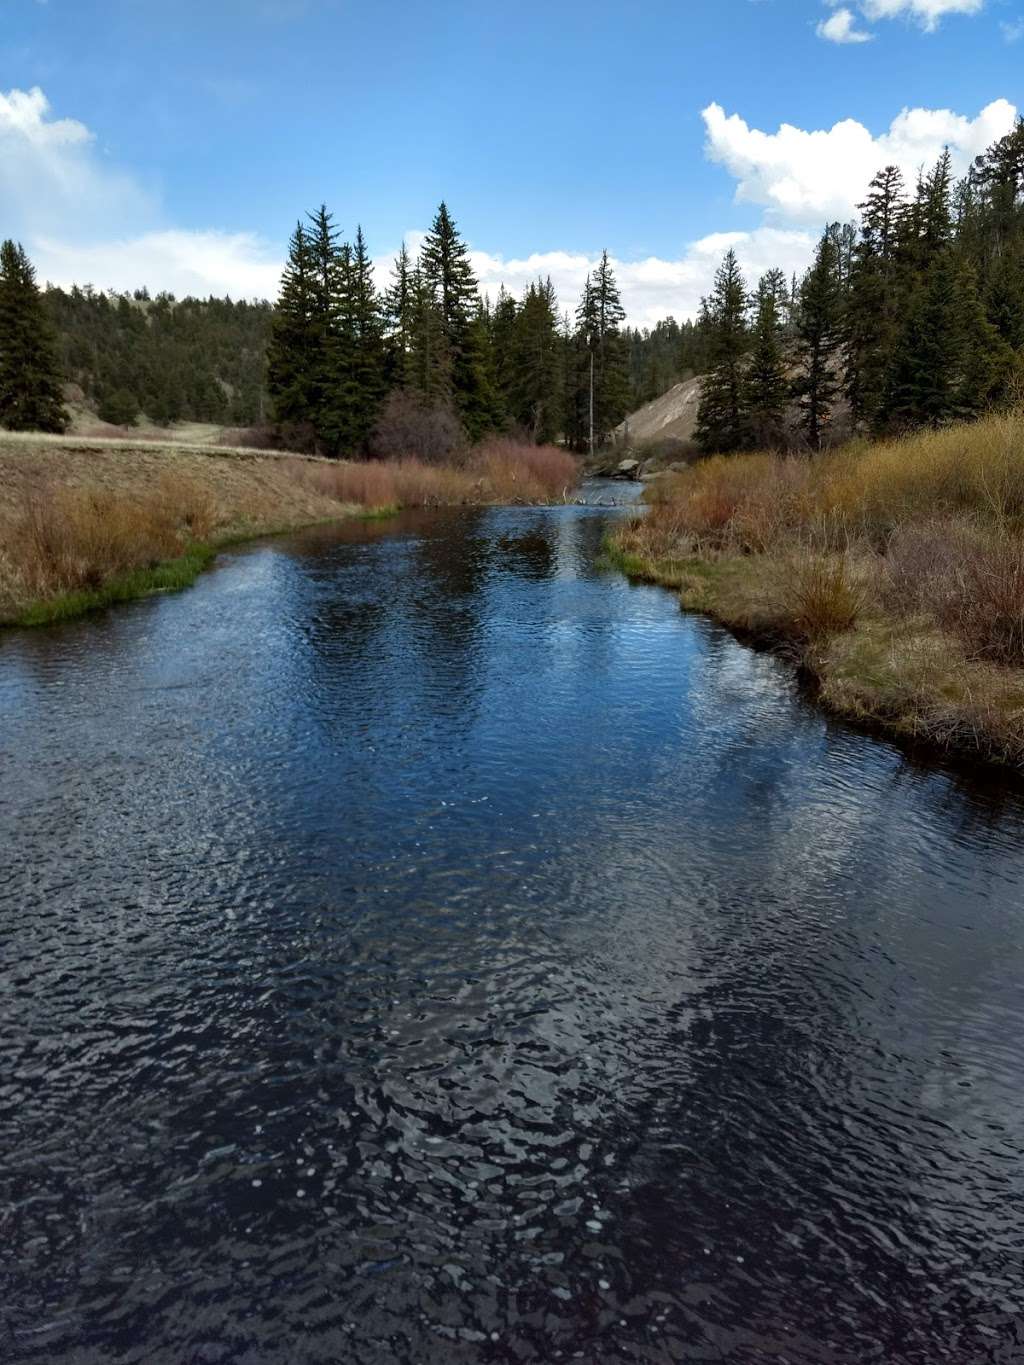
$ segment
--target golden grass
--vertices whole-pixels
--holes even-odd
[[[758,455],[713,458],[656,484],[649,513],[620,529],[612,550],[627,571],[678,587],[684,605],[710,612],[735,627],[789,640],[821,684],[822,699],[835,709],[914,737],[1016,763],[1024,762],[1024,412],[1018,410],[965,425],[873,445],[861,443],[814,460]]]
[[[416,461],[349,463],[287,454],[117,441],[0,433],[0,622],[45,620],[160,588],[183,585],[211,559],[213,547],[231,540],[357,515],[388,513],[406,507],[560,500],[577,481],[577,462],[560,450],[493,441],[475,449],[460,467],[424,465]]]
[[[497,503],[545,503],[563,499],[578,481],[578,463],[565,452],[552,446],[536,447],[502,438],[495,438],[480,445],[458,466],[428,464],[413,459],[365,463],[325,462],[311,468],[304,474],[311,487],[337,500],[369,507],[419,507]]]

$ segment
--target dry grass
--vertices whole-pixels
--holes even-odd
[[[40,604],[67,597],[65,615],[87,606],[144,591],[157,566],[188,556],[195,572],[208,548],[229,540],[332,520],[347,515],[400,508],[502,502],[547,502],[560,500],[577,479],[577,463],[560,450],[494,442],[474,450],[459,469],[413,461],[350,463],[233,448],[220,450],[158,444],[0,433],[0,622],[21,619]],[[161,587],[182,585],[163,571],[152,581]]]
[[[733,625],[804,640],[804,660],[820,678],[827,703],[916,736],[1024,763],[1024,412],[1018,410],[971,424],[876,445],[856,444],[814,461],[761,455],[711,459],[657,484],[649,513],[620,530],[614,550],[634,572],[679,586],[685,604],[709,610]]]
[[[571,456],[555,447],[537,447],[498,438],[477,447],[459,467],[431,464],[412,459],[358,463],[328,462],[309,468],[304,476],[312,488],[336,500],[369,508],[390,507],[420,507],[499,503],[543,503],[562,500],[578,481],[578,466]]]
[[[780,561],[775,587],[778,602],[781,608],[780,618],[788,631],[810,641],[819,641],[851,629],[863,613],[866,602],[866,591],[849,556],[796,552]]]

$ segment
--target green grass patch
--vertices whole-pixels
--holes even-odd
[[[54,624],[118,603],[129,601],[159,593],[179,590],[191,585],[202,571],[210,565],[218,552],[216,547],[205,544],[196,544],[180,557],[114,577],[96,588],[72,591],[30,605],[15,616],[9,624],[27,627]]]

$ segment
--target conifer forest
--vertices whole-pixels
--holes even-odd
[[[361,226],[348,241],[325,205],[297,222],[276,303],[106,292],[89,287],[40,289],[25,251],[7,241],[0,262],[0,422],[11,428],[61,429],[60,384],[74,384],[103,421],[130,426],[142,415],[158,426],[190,420],[262,429],[268,441],[291,448],[353,458],[404,452],[435,460],[490,433],[502,432],[584,453],[604,446],[626,415],[685,377],[704,376],[694,440],[707,453],[759,448],[816,450],[857,433],[879,436],[971,417],[1019,392],[1024,372],[1024,122],[1019,122],[955,183],[948,152],[911,187],[893,165],[874,176],[857,223],[827,224],[802,279],[770,269],[751,287],[734,250],[727,251],[697,319],[629,327],[608,252],[603,253],[570,312],[557,297],[550,279],[538,279],[517,299],[501,287],[494,299],[480,292],[468,246],[445,202],[440,205],[416,258],[403,246],[386,281],[377,281]]]

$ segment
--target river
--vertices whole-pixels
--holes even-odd
[[[1010,781],[925,762],[826,718],[802,695],[788,667],[601,565],[601,540],[619,510],[591,507],[444,511],[269,540],[228,554],[190,590],[0,642],[0,1360],[55,1365],[264,1365],[519,1362],[1003,1363],[1024,1360],[1024,800]]]

